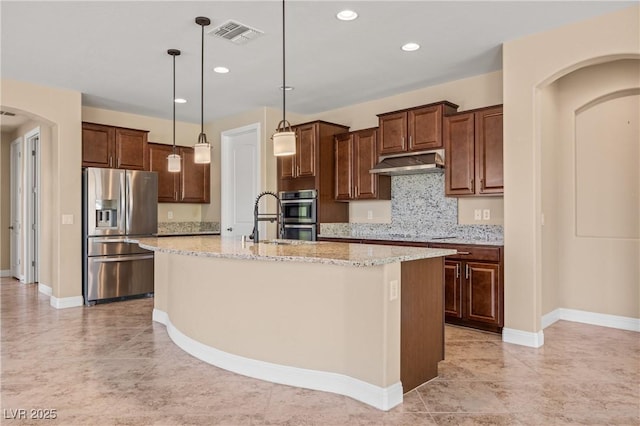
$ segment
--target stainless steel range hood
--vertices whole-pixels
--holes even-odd
[[[370,170],[370,174],[392,175],[402,175],[441,172],[444,170],[444,162],[441,156],[436,152],[425,152],[421,153],[403,154],[390,156],[380,157],[381,161]]]

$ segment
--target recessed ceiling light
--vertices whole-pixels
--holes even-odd
[[[217,73],[224,74],[229,72],[229,69],[225,67],[221,66],[218,66],[214,68],[213,71]]]
[[[294,90],[294,87],[290,86],[280,86],[281,91],[282,90],[289,91]]]
[[[355,11],[349,10],[344,10],[340,12],[335,16],[340,20],[344,21],[348,21],[355,20],[358,16],[358,15]]]
[[[187,100],[182,98],[175,98],[174,101],[176,103],[182,104],[187,102]]]
[[[403,45],[402,48],[403,51],[414,51],[419,49],[420,47],[420,45],[416,43],[412,42],[411,42]]]

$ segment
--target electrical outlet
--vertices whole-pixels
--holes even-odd
[[[174,215],[173,217],[173,211],[168,211],[167,215],[168,219],[173,219]]]
[[[475,209],[474,212],[474,220],[478,221],[482,219],[482,211],[479,209]]]
[[[71,214],[63,214],[62,217],[62,224],[65,225],[72,225],[74,222],[74,216]]]
[[[490,209],[484,209],[483,212],[483,220],[490,220]]]
[[[373,211],[371,210],[367,210],[367,219],[371,220],[372,218],[373,220]]]
[[[393,280],[391,281],[390,282],[390,289],[389,300],[392,301],[397,299],[398,297],[398,282],[397,280]]]

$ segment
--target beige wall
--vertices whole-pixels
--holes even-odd
[[[308,120],[319,119],[350,126],[350,130],[356,130],[378,126],[377,114],[430,103],[443,100],[447,100],[459,105],[459,111],[494,105],[502,103],[502,72],[499,71],[450,82],[417,90],[324,112],[307,117]],[[473,209],[491,209],[492,220],[480,222],[482,224],[502,224],[502,197],[479,197],[475,198],[462,198],[458,199],[459,217],[459,224],[479,224],[474,220]],[[350,222],[384,223],[390,221],[390,201],[382,201],[374,203],[365,201],[350,202]],[[368,219],[368,211],[372,211],[373,219]]]
[[[173,140],[173,124],[172,120],[151,117],[84,106],[82,110],[82,121],[124,127],[149,131],[148,140],[155,143],[172,144]],[[208,205],[177,203],[158,203],[158,222],[200,221],[202,216],[202,209],[208,209]],[[176,145],[187,146],[193,146],[197,141],[200,130],[199,124],[176,121]],[[174,217],[169,219],[169,211]],[[212,175],[214,170],[212,166]]]
[[[2,132],[0,136],[0,185],[2,189],[0,197],[0,270],[5,271],[10,270],[10,233],[8,228],[10,224],[10,149],[11,143],[14,139],[14,132]]]
[[[560,307],[621,316],[640,318],[640,195],[640,94],[640,60],[622,60],[583,68],[565,76],[543,90],[544,98],[552,98],[554,117],[544,115],[543,128],[550,137],[542,140],[542,211],[546,220],[542,228],[543,264],[543,278],[550,280],[542,283],[543,314]]]
[[[505,118],[504,130],[505,140],[504,156],[505,178],[504,212],[505,218],[505,328],[535,333],[541,330],[542,300],[542,230],[541,226],[542,200],[542,124],[544,99],[540,91],[558,78],[584,66],[606,62],[623,57],[638,57],[640,53],[640,41],[639,8],[635,6],[624,10],[546,32],[505,43],[503,47],[504,98]]]
[[[23,114],[44,125],[51,126],[51,146],[48,168],[42,178],[51,181],[51,193],[42,204],[41,214],[50,219],[50,241],[41,249],[50,254],[51,264],[48,276],[41,274],[41,281],[52,288],[53,296],[60,298],[81,296],[81,181],[80,177],[81,159],[81,94],[74,91],[50,88],[12,80],[3,79],[0,103],[3,109]],[[62,215],[71,215],[74,224],[61,225]]]

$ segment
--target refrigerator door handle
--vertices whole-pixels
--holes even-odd
[[[106,263],[119,262],[136,260],[140,260],[153,259],[155,255],[151,254],[152,255],[137,255],[127,256],[107,257],[103,258],[97,257],[93,257],[91,261],[98,263]]]
[[[123,238],[105,239],[107,238],[103,239],[92,238],[91,241],[95,243],[125,243],[129,242],[129,241]]]

